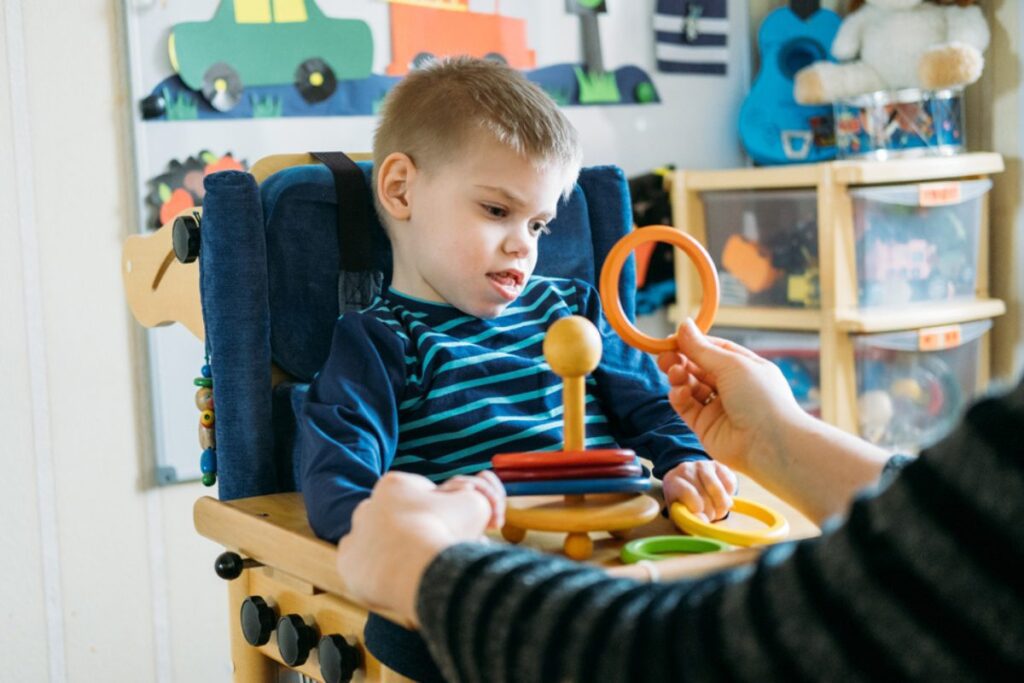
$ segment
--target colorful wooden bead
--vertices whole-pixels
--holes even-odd
[[[216,473],[206,473],[202,475],[202,484],[208,487],[214,485],[216,482]]]
[[[214,426],[215,419],[213,410],[203,410],[200,414],[200,424],[201,426],[209,428]]]
[[[212,379],[208,378],[200,377],[194,378],[194,385],[201,387],[212,387],[213,383]]]
[[[195,404],[199,410],[213,410],[213,393],[211,388],[205,387],[200,387],[195,394]]]
[[[200,425],[198,430],[200,447],[204,449],[215,448],[215,434],[213,429],[202,425]]]
[[[201,453],[200,462],[200,471],[205,474],[216,473],[216,451],[211,448],[207,448]]]
[[[201,373],[202,377],[207,378],[212,378],[212,372],[211,368],[209,364],[204,364],[201,369]]]

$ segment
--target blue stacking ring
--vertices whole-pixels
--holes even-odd
[[[651,488],[650,471],[644,466],[642,475],[638,477],[594,479],[575,479],[509,482],[504,484],[506,495],[511,496],[559,495],[577,495],[603,493],[643,492]]]

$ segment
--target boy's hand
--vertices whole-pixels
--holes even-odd
[[[717,521],[724,518],[733,506],[732,495],[736,493],[738,483],[735,474],[724,464],[711,460],[696,460],[681,463],[667,473],[663,479],[663,489],[666,503],[670,505],[677,501],[682,503],[693,513],[704,521]]]
[[[487,528],[492,529],[500,529],[504,524],[504,518],[506,503],[506,496],[504,487],[499,478],[490,470],[484,470],[473,476],[458,475],[439,485],[437,490],[443,492],[456,492],[468,490],[473,490],[483,495],[488,501],[492,513]]]

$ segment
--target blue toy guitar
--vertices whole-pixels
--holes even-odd
[[[789,7],[777,9],[768,14],[758,32],[761,67],[755,82],[740,110],[739,129],[741,142],[755,164],[766,165],[824,161],[835,157],[832,110],[830,106],[809,106],[797,104],[793,94],[794,77],[799,70],[815,61],[831,60],[830,47],[842,19],[834,12],[820,8],[817,0],[791,0]]]

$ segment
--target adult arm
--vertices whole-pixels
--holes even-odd
[[[855,493],[878,480],[889,453],[806,414],[798,405],[778,367],[741,346],[719,339],[704,336],[689,319],[679,327],[677,337],[679,352],[660,354],[657,364],[667,373],[671,387],[669,402],[695,432],[715,460],[746,474],[794,506],[819,526],[829,517],[846,511]]]
[[[884,491],[867,494],[855,503],[846,524],[818,538],[768,549],[756,567],[731,571],[700,580],[653,585],[609,577],[599,570],[514,548],[461,544],[447,547],[431,561],[418,584],[417,615],[421,630],[446,677],[453,681],[726,680],[1012,680],[1024,670],[1024,596],[1019,579],[1024,569],[1024,455],[1013,438],[1024,415],[1024,384],[1009,398],[977,404],[956,432],[910,465]]]
[[[349,531],[354,508],[368,496],[382,474],[389,469],[397,446],[398,430],[398,407],[405,378],[404,346],[400,338],[382,323],[365,314],[356,313],[343,315],[337,322],[329,355],[324,367],[312,383],[299,422],[302,451],[301,485],[311,527],[319,537],[334,542]]]

